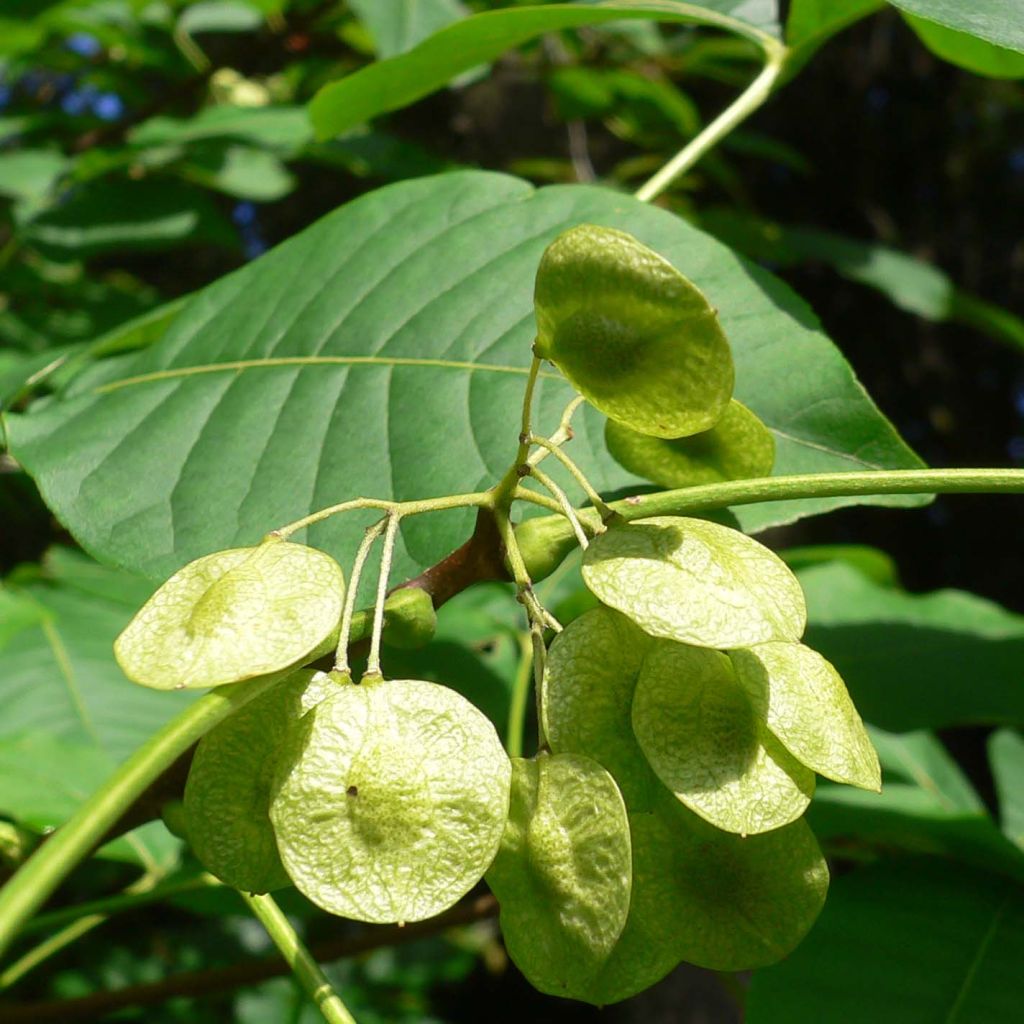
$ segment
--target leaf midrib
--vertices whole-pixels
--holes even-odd
[[[431,358],[368,356],[295,356],[239,360],[184,367],[171,368],[124,378],[100,385],[93,389],[93,394],[103,394],[129,387],[211,373],[287,367],[325,365],[350,366],[377,366],[388,367],[405,366],[512,374],[528,376],[529,367]],[[542,370],[539,376],[549,379],[561,379],[560,375]]]

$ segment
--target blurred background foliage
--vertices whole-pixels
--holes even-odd
[[[82,360],[132,351],[157,339],[186,297],[359,194],[384,183],[467,165],[511,172],[541,184],[583,181],[635,189],[757,73],[759,55],[750,43],[702,29],[629,22],[542,38],[408,108],[328,142],[315,142],[305,106],[318,88],[378,58],[397,54],[467,13],[510,4],[445,0],[406,5],[366,0],[6,0],[0,4],[0,407],[55,389]],[[871,0],[843,0],[844,20],[871,13],[827,43],[771,101],[659,200],[785,278],[810,303],[882,409],[930,465],[1024,465],[1024,307],[1024,94],[1022,57],[997,64],[957,47],[958,67],[947,62],[949,39]],[[1024,633],[1019,552],[1022,499],[957,498],[912,511],[848,509],[776,532],[774,545],[863,543],[898,555],[898,565],[869,548],[804,549],[790,553],[810,593],[813,643],[841,667],[877,734],[895,793],[886,811],[852,808],[823,786],[811,819],[840,862],[892,845],[1019,873],[1020,853],[991,821],[1002,796],[1003,829],[1020,828],[1021,739],[990,724],[1024,720],[1018,688]],[[167,696],[117,689],[110,645],[149,585],[77,554],[13,459],[0,454],[0,704],[0,877],[168,713]],[[53,912],[22,945],[29,958],[0,969],[0,990],[37,1005],[33,1021],[86,1019],[46,1002],[173,979],[156,1003],[118,1009],[116,1021],[307,1022],[317,1018],[286,978],[245,985],[221,970],[269,953],[269,942],[233,895],[211,885],[160,822],[113,843],[74,875],[59,897],[64,907],[126,889],[127,908],[112,920]],[[507,965],[492,923],[485,920],[430,938],[335,962],[330,971],[360,1021],[592,1020],[597,1011],[536,996]],[[437,643],[423,653],[394,652],[393,663],[464,690],[504,729],[511,683],[523,659],[515,606],[501,587],[471,590],[443,610]],[[743,988],[685,967],[653,991],[601,1014],[604,1021],[737,1020]],[[948,703],[927,723],[887,699],[897,686],[926,704],[929,685],[953,664],[964,689],[983,665],[990,705]],[[324,917],[293,894],[286,903],[312,943],[348,941],[359,929]],[[889,625],[888,645],[866,666],[854,608]],[[547,582],[549,604],[564,621],[586,605],[565,572]],[[929,831],[907,837],[906,819],[926,796],[935,800]],[[998,647],[941,646],[953,633],[1000,639]],[[942,585],[982,595],[915,596]],[[794,6],[790,41],[799,38],[805,4]],[[859,815],[859,841],[851,843],[849,814]],[[899,733],[912,722],[941,734]]]

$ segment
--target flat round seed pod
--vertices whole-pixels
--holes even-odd
[[[451,689],[417,679],[345,685],[323,702],[290,733],[281,756],[270,812],[282,861],[297,888],[322,909],[353,919],[377,923],[414,921],[432,917],[453,904],[483,876],[498,849],[508,812],[511,765],[492,725],[478,709]]]
[[[115,655],[123,671],[133,681],[158,689],[213,687],[277,671],[297,663],[330,636],[340,620],[344,595],[344,578],[341,568],[329,555],[313,548],[280,540],[270,540],[255,547],[224,550],[193,561],[173,575],[145,604],[115,642]]]
[[[244,706],[208,733],[200,742],[192,762],[184,794],[184,807],[189,843],[205,868],[229,885],[246,892],[266,892],[291,884],[281,862],[268,812],[278,749],[292,724],[338,686],[325,674],[301,669],[262,696]]]
[[[588,611],[572,622],[553,640],[546,663],[541,692],[541,714],[545,734],[552,751],[586,754],[607,769],[616,781],[630,810],[648,810],[654,795],[664,788],[649,766],[633,734],[630,713],[637,678],[651,639],[626,617],[604,606]]]
[[[810,828],[801,820],[769,833],[745,838],[718,830],[669,801],[652,814],[630,816],[634,855],[634,918],[643,918],[646,933],[661,936],[661,943],[673,945],[677,959],[715,970],[736,971],[768,966],[789,954],[809,931],[824,904],[829,878],[827,866]],[[608,982],[616,980],[609,971]]]
[[[686,807],[721,829],[745,835],[769,831],[792,822],[804,812],[814,791],[814,774],[784,749],[757,715],[745,690],[735,678],[729,659],[718,652],[659,640],[649,649],[639,676],[632,707],[633,729],[640,746],[658,777]]]
[[[500,924],[509,955],[533,986],[544,993],[585,1000],[625,924],[630,901],[631,863],[629,828],[625,806],[612,776],[592,759],[576,754],[558,754],[530,760],[514,759],[509,817],[498,853],[485,878],[501,905]]]
[[[714,309],[702,292],[669,262],[623,231],[583,224],[560,234],[545,251],[538,269],[534,298],[538,332],[536,346],[537,355],[554,362],[576,389],[605,414],[645,434],[672,438],[697,433],[712,427],[724,411],[733,390],[734,370],[728,343]]]
[[[769,643],[729,653],[737,676],[746,690],[757,715],[765,720],[770,730],[799,761],[827,778],[875,791],[881,789],[881,773],[877,754],[838,672],[823,656],[801,644]]]
[[[613,1004],[644,991],[661,980],[681,962],[682,956],[674,916],[679,912],[677,896],[669,873],[665,870],[664,851],[660,844],[651,845],[645,823],[655,815],[649,812],[629,814],[632,854],[632,883],[628,915],[622,934],[584,998],[588,1002],[598,1006]]]
[[[800,583],[782,560],[767,548],[738,531],[708,521],[678,517],[656,517],[610,529],[593,540],[584,555],[582,573],[587,586],[604,603],[624,613],[649,634],[697,646],[728,649],[777,640],[799,640],[806,623],[806,609]]]
[[[612,419],[607,420],[605,431],[606,445],[613,458],[629,471],[666,488],[676,488],[770,475],[775,459],[775,442],[771,431],[745,406],[733,399],[715,425],[708,430],[691,436],[668,439],[646,435]]]

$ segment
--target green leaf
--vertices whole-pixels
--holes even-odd
[[[885,0],[792,0],[786,24],[785,39],[790,50],[786,63],[789,74],[793,74],[806,63],[815,52],[837,33],[865,17],[884,7]]]
[[[534,987],[548,994],[586,1000],[624,928],[630,904],[631,858],[629,825],[622,797],[612,777],[597,762],[577,754],[558,754],[530,760],[514,759],[509,817],[497,856],[485,878],[501,905],[500,927],[510,956]]]
[[[0,812],[32,811],[33,801],[49,815],[48,826],[59,825],[77,804],[155,731],[192,701],[192,694],[160,694],[130,685],[113,659],[112,642],[150,591],[148,584],[124,572],[104,568],[71,550],[56,548],[49,551],[41,571],[23,571],[7,580],[6,593],[37,605],[46,614],[42,621],[11,636],[0,652],[0,742],[6,761],[2,770],[4,798],[0,798]],[[167,854],[166,834],[144,837],[136,855],[153,862]],[[32,795],[15,805],[12,795],[15,791]]]
[[[905,13],[904,18],[924,45],[939,57],[964,69],[986,77],[1013,79],[1024,77],[1024,53],[992,44],[974,35],[948,28],[929,20]]]
[[[632,724],[638,743],[655,773],[686,807],[720,829],[746,836],[769,831],[793,822],[804,812],[814,791],[814,774],[793,758],[769,732],[761,715],[733,674],[729,658],[719,652],[661,640],[651,645],[644,658],[632,705]]]
[[[607,769],[615,779],[630,810],[648,811],[663,787],[653,773],[635,737],[630,716],[636,682],[651,639],[624,616],[609,608],[599,607],[582,614],[557,635],[550,645],[541,691],[541,711],[544,733],[554,753],[571,752],[587,755]]]
[[[236,712],[201,739],[192,761],[184,794],[188,842],[205,867],[227,884],[246,892],[265,892],[291,884],[281,863],[268,813],[279,749],[290,726],[327,696],[336,687],[324,673],[301,670]]]
[[[974,723],[1024,723],[1024,691],[1021,687],[1019,667],[1024,656],[1024,618],[974,595],[950,589],[916,596],[890,585],[881,586],[844,563],[818,565],[801,571],[798,576],[805,592],[809,616],[806,642],[833,663],[845,681],[855,704],[866,721],[893,731]]]
[[[805,261],[820,261],[830,266],[845,279],[875,289],[904,311],[937,322],[951,321],[961,323],[1018,348],[1024,348],[1024,322],[1011,312],[962,291],[938,267],[889,247],[811,228],[784,225],[756,218],[730,209],[716,208],[701,213],[701,224],[724,242],[753,258],[784,267],[793,266]]]
[[[290,193],[295,188],[295,180],[278,157],[270,152],[248,146],[226,145],[193,149],[180,169],[181,173],[189,180],[232,196],[257,202],[273,202]]]
[[[0,814],[43,836],[64,824],[87,798],[106,782],[113,768],[110,757],[94,743],[51,735],[44,731],[35,730],[31,733],[0,736]],[[135,864],[155,873],[162,873],[175,867],[182,846],[160,822],[153,822],[105,844],[96,855],[102,858]]]
[[[917,785],[925,789],[940,806],[952,812],[984,813],[984,804],[962,770],[940,741],[932,733],[922,730],[900,734],[890,733],[872,727],[869,731],[886,777]]]
[[[665,439],[643,434],[613,420],[608,421],[605,432],[606,444],[611,455],[629,471],[666,488],[676,488],[770,475],[774,461],[775,445],[773,435],[749,409],[732,399],[716,424],[710,429],[694,436]]]
[[[610,529],[593,540],[584,555],[583,578],[588,587],[604,603],[626,614],[648,634],[702,647],[729,649],[777,640],[800,640],[806,620],[803,595],[799,583],[782,561],[765,546],[737,531],[713,522],[680,517],[657,517]]]
[[[905,13],[958,32],[973,36],[994,46],[1024,54],[1024,11],[1016,0],[974,0],[970,3],[964,3],[960,0],[888,0],[891,4]]]
[[[748,996],[746,1020],[751,1024],[789,1024],[797,1019],[827,1024],[906,1024],[909,1020],[961,1022],[1012,1021],[1019,1013],[1019,966],[1024,956],[1024,890],[1000,877],[928,859],[883,862],[838,878],[821,918],[808,940],[784,963],[756,974]]]
[[[999,800],[1000,819],[1003,831],[1017,846],[1024,850],[1024,738],[1019,731],[1003,729],[996,732],[989,738],[988,745],[989,758]]]
[[[231,139],[270,149],[283,155],[293,154],[312,140],[312,129],[306,109],[302,107],[286,106],[247,107],[224,105],[204,108],[191,118],[183,119],[160,116],[145,121],[130,133],[129,142],[140,147],[152,147],[193,142],[204,139],[221,138]]]
[[[729,653],[738,679],[745,689],[759,719],[764,719],[771,731],[801,763],[830,779],[876,791],[880,788],[881,778],[878,758],[841,678],[832,665],[818,653],[801,644],[769,643]]]
[[[319,90],[309,109],[318,137],[326,139],[388,111],[399,109],[436,90],[466,70],[495,60],[503,53],[548,32],[634,19],[650,19],[678,23],[702,23],[758,38],[764,32],[775,34],[774,4],[751,4],[743,0],[707,0],[699,5],[618,0],[591,4],[556,4],[512,8],[473,15],[435,33],[407,53],[371,65]],[[745,15],[754,17],[754,23],[744,20]]]
[[[577,186],[540,189],[508,176],[466,171],[389,186],[362,197],[191,299],[161,340],[131,361],[85,373],[56,400],[7,419],[12,453],[36,479],[48,504],[89,551],[160,579],[209,551],[255,543],[270,529],[348,497],[420,498],[490,486],[506,469],[514,454],[533,328],[532,288],[541,252],[561,230],[584,221],[626,229],[688,274],[717,307],[737,364],[737,395],[775,432],[777,473],[908,467],[920,465],[864,394],[845,361],[820,333],[808,310],[782,286],[672,215],[608,190]],[[460,545],[473,527],[470,512],[404,522],[396,553],[395,578],[413,575]],[[641,484],[613,461],[603,445],[604,418],[594,410],[580,410],[573,455],[596,486],[605,493]],[[736,511],[743,528],[755,530],[865,499],[832,499],[754,505]],[[361,523],[337,516],[308,530],[310,542],[341,560],[350,557],[362,536]],[[537,394],[537,429],[553,430],[573,392],[558,375],[544,373]]]
[[[163,249],[179,245],[204,243],[230,248],[237,248],[237,236],[230,223],[203,191],[179,183],[146,179],[138,182],[109,181],[90,183],[66,202],[36,217],[25,229],[25,238],[49,256],[57,259],[80,258],[127,250]]]
[[[801,571],[827,563],[838,562],[846,564],[876,584],[886,587],[899,587],[899,571],[894,559],[886,553],[867,545],[851,544],[826,544],[787,548],[777,553],[799,577]]]
[[[46,618],[46,613],[42,607],[25,596],[10,592],[0,585],[0,650],[4,647],[10,639],[25,629],[37,625]]]
[[[340,622],[345,590],[343,572],[331,557],[313,548],[272,538],[257,547],[223,550],[192,562],[169,579],[140,610],[114,644],[115,655],[125,674],[134,681],[159,690],[212,687],[276,672],[300,661],[325,641]]]
[[[572,384],[600,411],[639,432],[667,439],[692,434],[714,427],[729,402],[734,382],[734,370],[728,344],[715,311],[701,291],[667,261],[626,233],[593,225],[581,225],[559,235],[544,252],[537,274],[534,300],[538,327],[536,354],[555,363]]]
[[[270,812],[281,858],[296,887],[322,909],[357,920],[377,922],[415,921],[433,917],[454,903],[480,880],[497,853],[508,812],[511,766],[492,725],[474,706],[450,689],[417,679],[347,685],[318,705],[284,741]]]
[[[630,815],[634,860],[632,901],[625,931],[590,1001],[600,1004],[617,1001],[650,986],[681,960],[716,970],[732,971],[748,969],[776,962],[797,946],[819,914],[828,888],[828,869],[810,829],[801,821],[765,834],[743,838],[720,831],[673,803],[661,805],[656,813]]]
[[[819,785],[806,818],[820,841],[827,844],[833,839],[837,853],[848,856],[853,852],[860,856],[891,856],[896,852],[941,856],[956,862],[999,873],[1024,883],[1024,854],[1000,832],[996,824],[983,812],[954,811],[940,804],[924,789],[914,784],[886,781],[880,795],[829,783]]]
[[[386,58],[405,52],[433,33],[467,16],[471,12],[458,0],[350,0],[350,6],[372,35],[376,52],[379,57]]]
[[[189,34],[249,32],[259,29],[263,19],[256,6],[237,0],[203,0],[191,4],[182,12],[177,24],[178,30]]]
[[[57,181],[68,168],[69,162],[63,155],[52,150],[19,149],[9,152],[0,153],[0,195],[34,206],[43,204]]]

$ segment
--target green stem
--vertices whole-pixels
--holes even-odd
[[[85,858],[126,809],[159,775],[215,725],[292,673],[292,668],[216,690],[199,699],[137,749],[114,773],[26,862],[0,891],[0,956],[9,947],[20,927],[42,904],[77,864]]]
[[[380,660],[380,653],[385,613],[385,604],[392,565],[397,534],[401,518],[399,514],[392,512],[387,520],[380,566],[370,648],[366,670],[366,676],[377,676],[381,675]]]
[[[291,969],[296,979],[317,1007],[328,1024],[356,1024],[355,1020],[333,988],[321,969],[301,940],[289,921],[269,894],[253,895],[241,893],[242,898],[265,928]]]
[[[107,920],[107,914],[97,913],[80,917],[29,950],[17,960],[0,972],[0,993],[16,984],[19,980],[46,960]]]
[[[790,475],[724,482],[634,496],[610,503],[610,508],[626,521],[665,515],[682,516],[735,506],[772,501],[895,494],[982,493],[1024,493],[1024,470],[1002,469],[922,469]],[[531,577],[538,581],[548,575],[575,546],[572,528],[560,515],[526,520],[515,531]],[[601,522],[594,509],[579,509],[580,521],[595,527]]]
[[[351,511],[374,509],[389,513],[396,513],[404,517],[438,511],[467,507],[478,507],[489,506],[492,500],[491,492],[473,492],[434,498],[400,502],[384,499],[362,498],[347,501],[321,509],[271,532],[272,536],[286,539],[301,529],[315,524],[335,515]]]
[[[384,518],[366,529],[364,536],[358,548],[351,568],[341,622],[334,666],[336,672],[346,675],[350,673],[348,650],[357,595],[363,568],[371,548],[376,539],[384,530],[388,520]]]
[[[510,757],[522,757],[526,711],[533,672],[533,648],[530,633],[520,633],[519,637],[520,657],[514,681],[510,704],[506,738],[506,748]]]
[[[759,41],[764,49],[766,61],[762,70],[739,97],[701,131],[634,194],[640,201],[650,201],[658,196],[740,123],[767,100],[776,81],[783,69],[788,50],[773,40],[767,38]]]
[[[571,421],[576,411],[585,401],[584,396],[578,395],[568,403],[563,412],[558,426],[553,434],[546,439],[547,445],[532,453],[527,460],[529,465],[533,466],[537,465],[550,454],[551,450],[548,445],[557,447],[574,437]]]
[[[561,508],[562,513],[569,522],[572,527],[578,543],[581,548],[585,550],[589,544],[589,540],[571,503],[565,491],[553,480],[537,467],[533,465],[530,469],[530,475],[534,478],[553,495]]]
[[[205,872],[180,881],[171,880],[142,892],[123,892],[116,895],[77,904],[34,917],[20,932],[24,935],[58,928],[86,916],[99,915],[106,917],[125,911],[129,911],[179,894],[220,887],[224,884],[210,874]]]
[[[610,519],[615,515],[597,492],[575,461],[552,440],[533,436],[531,442],[543,448],[556,458],[570,474],[584,492],[588,499],[603,519]]]

